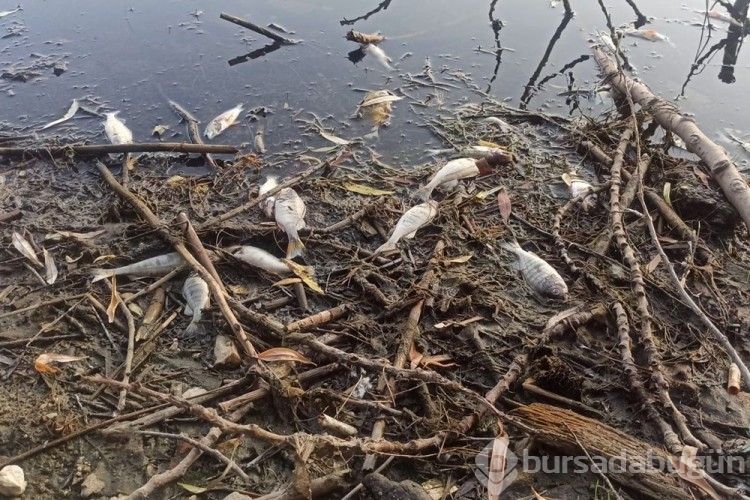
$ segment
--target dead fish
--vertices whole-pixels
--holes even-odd
[[[565,299],[568,293],[568,290],[564,280],[554,268],[544,260],[533,253],[525,250],[515,241],[509,241],[501,242],[500,246],[505,249],[516,254],[518,258],[518,267],[528,285],[534,290],[540,294],[560,299]]]
[[[210,121],[205,130],[204,134],[208,139],[212,139],[220,134],[229,127],[234,124],[238,117],[243,110],[243,104],[240,104],[235,107],[222,113]]]
[[[274,208],[276,200],[276,196],[272,196],[259,203],[259,207],[263,210],[265,214],[268,218],[272,218],[274,213]],[[265,182],[260,186],[258,196],[261,196],[278,186],[278,178],[275,176],[268,176]]]
[[[266,150],[263,137],[263,129],[261,128],[255,133],[254,140],[255,149],[261,154],[265,154]]]
[[[572,199],[576,198],[588,191],[593,190],[593,186],[587,182],[570,173],[563,173],[562,178],[568,187]],[[589,212],[595,209],[598,203],[598,195],[592,192],[582,200],[582,206],[585,212]]]
[[[735,26],[741,27],[744,25],[727,13],[722,12],[715,9],[712,10],[707,12],[706,11],[696,10],[695,12],[708,17],[712,19],[728,23]]]
[[[367,93],[362,101],[358,105],[358,110],[360,108],[382,104],[386,104],[401,100],[404,98],[396,95],[389,90],[385,89],[385,90],[372,91]]]
[[[663,41],[669,42],[669,38],[653,29],[631,29],[624,32],[629,36],[640,38],[654,42]]]
[[[499,127],[502,133],[508,133],[513,131],[513,126],[509,124],[503,120],[497,117],[491,116],[492,117],[487,117],[479,121],[483,123],[495,125]]]
[[[430,200],[413,207],[404,213],[397,223],[387,242],[382,245],[375,250],[374,254],[395,250],[399,240],[403,238],[410,239],[415,237],[418,230],[432,221],[436,216],[438,212],[438,204],[435,200]]]
[[[167,254],[161,255],[118,268],[108,269],[97,268],[91,270],[93,277],[92,283],[100,280],[109,278],[113,276],[125,275],[144,276],[155,276],[167,274],[172,271],[186,264],[186,262],[178,252],[172,252]]]
[[[306,208],[304,202],[294,190],[290,188],[285,188],[277,193],[274,211],[275,219],[279,227],[285,231],[289,239],[286,255],[286,259],[292,259],[303,254],[304,249],[304,244],[300,239],[297,232],[305,227],[304,217],[306,212]]]
[[[363,46],[362,45],[362,49],[366,54],[371,56],[384,66],[384,67],[390,71],[394,71],[395,70],[390,64],[392,61],[381,48],[375,45],[370,43]]]
[[[462,179],[474,177],[481,175],[486,175],[492,172],[492,167],[505,163],[503,155],[495,155],[486,159],[478,160],[471,158],[460,158],[446,163],[439,171],[434,174],[429,182],[423,187],[417,190],[415,195],[424,201],[430,198],[433,190],[437,187],[441,185]]]
[[[246,245],[237,248],[232,251],[232,255],[236,258],[252,266],[266,271],[279,276],[287,276],[294,273],[285,262],[268,252],[262,249],[252,246]],[[303,266],[308,273],[313,274],[314,270],[312,266]]]
[[[194,335],[198,333],[205,333],[199,323],[201,319],[202,311],[210,305],[209,285],[196,273],[191,273],[184,283],[182,290],[183,295],[186,301],[186,305],[184,311],[184,315],[193,315],[190,323],[185,330],[185,335]]]
[[[2,18],[20,11],[23,10],[19,4],[15,9],[8,11],[0,11],[0,18]]]
[[[114,111],[116,112],[105,113],[106,119],[104,123],[105,133],[111,144],[129,144],[133,142],[133,134],[117,116],[116,116],[120,111]]]

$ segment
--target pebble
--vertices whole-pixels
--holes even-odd
[[[9,465],[0,470],[0,496],[17,497],[21,495],[25,492],[27,485],[22,468],[16,465]]]

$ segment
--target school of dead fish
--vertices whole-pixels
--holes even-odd
[[[508,151],[493,144],[482,143],[455,150],[431,150],[429,154],[458,156],[435,171],[428,182],[414,192],[413,197],[421,201],[404,212],[390,232],[387,241],[373,251],[373,255],[396,252],[401,241],[415,238],[419,230],[430,224],[439,215],[439,202],[431,198],[435,190],[451,191],[463,180],[490,174],[500,166],[512,163],[512,156]],[[285,187],[258,204],[267,218],[275,220],[277,227],[287,234],[288,243],[284,260],[263,249],[248,245],[227,248],[228,255],[240,262],[280,277],[298,276],[307,277],[304,281],[315,288],[313,267],[300,265],[291,260],[304,255],[304,244],[297,232],[305,227],[306,204],[294,188]],[[516,267],[530,288],[541,295],[558,299],[567,299],[568,290],[564,280],[552,266],[540,257],[524,249],[513,239],[499,242],[499,246],[517,257]],[[187,263],[178,252],[171,252],[120,267],[91,269],[92,282],[123,275],[139,277],[159,276],[187,267]],[[182,290],[185,303],[184,313],[192,318],[184,334],[193,335],[206,332],[200,324],[204,310],[210,306],[209,285],[193,271],[184,282]],[[377,127],[387,123],[392,111],[392,104],[403,98],[388,90],[376,90],[368,93],[358,105],[356,115],[370,120]],[[46,269],[46,281],[53,284],[58,272],[51,256],[43,247],[44,265],[38,257],[38,250],[20,234],[13,232],[13,246],[37,268]],[[361,44],[361,50],[389,70],[393,70],[390,59],[379,45],[386,38],[379,34],[364,34],[350,31],[346,37]],[[572,172],[562,176],[572,198],[582,197],[582,207],[587,212],[597,209],[598,200],[591,185]],[[133,133],[118,116],[119,111],[105,113],[104,132],[111,144],[128,144],[133,142]],[[235,124],[244,107],[240,104],[214,117],[204,129],[205,138],[213,139]],[[629,30],[624,34],[654,41],[669,40],[652,30]],[[270,174],[259,188],[259,197],[279,186],[279,178]],[[510,133],[514,127],[498,118],[486,117],[482,122],[499,128],[504,133]],[[79,109],[79,102],[75,100],[64,117],[46,124],[43,129],[59,124],[71,118]],[[350,142],[321,130],[320,135],[340,146]],[[264,150],[261,130],[255,135],[255,146]],[[0,17],[14,13],[17,9],[0,13]],[[209,252],[212,259],[220,258],[216,252]],[[601,35],[603,41],[609,37]]]

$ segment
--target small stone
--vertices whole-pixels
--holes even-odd
[[[86,498],[99,493],[104,489],[105,483],[94,473],[90,473],[84,480],[81,485],[81,497]]]
[[[239,365],[241,359],[238,351],[234,343],[231,338],[221,335],[216,336],[214,352],[215,360],[214,367],[231,367]]]
[[[16,497],[22,495],[25,491],[27,484],[25,479],[23,470],[18,465],[9,465],[0,470],[0,496]]]

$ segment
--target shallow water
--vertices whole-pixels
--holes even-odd
[[[73,99],[88,96],[101,102],[107,110],[118,110],[138,141],[149,141],[155,124],[164,124],[180,135],[164,139],[184,140],[184,129],[166,102],[169,97],[195,113],[204,126],[212,117],[242,102],[247,110],[264,107],[269,114],[243,114],[239,124],[211,142],[252,145],[253,135],[262,126],[269,153],[331,145],[293,118],[310,119],[314,113],[333,133],[344,138],[360,137],[370,129],[350,118],[365,90],[388,88],[397,92],[409,76],[421,73],[428,58],[436,79],[451,86],[438,90],[427,87],[406,92],[412,99],[427,99],[428,107],[410,105],[409,97],[395,104],[391,127],[381,128],[377,139],[371,140],[377,151],[395,161],[416,161],[426,148],[444,146],[422,125],[424,116],[446,112],[455,104],[483,99],[470,85],[510,104],[564,115],[599,114],[608,109],[608,101],[557,95],[569,89],[594,89],[599,81],[594,60],[580,60],[590,54],[587,41],[597,29],[606,31],[606,20],[597,2],[572,0],[575,16],[565,25],[562,5],[522,0],[452,2],[431,0],[375,2],[280,0],[251,2],[174,0],[166,3],[143,0],[98,2],[81,0],[24,2],[22,11],[0,19],[0,36],[15,35],[0,39],[0,71],[38,64],[42,55],[65,60],[68,70],[56,77],[52,68],[36,68],[41,75],[26,82],[0,79],[0,134],[30,133],[65,113]],[[706,32],[688,22],[699,21],[706,3],[696,0],[679,5],[667,0],[651,1],[638,6],[651,20],[647,27],[669,36],[670,44],[625,37],[623,44],[638,77],[664,98],[677,99]],[[724,128],[737,129],[737,137],[750,130],[743,111],[750,75],[746,51],[740,53],[733,85],[720,82],[721,49],[687,85],[677,105],[692,115],[709,136],[718,137]],[[296,33],[284,36],[304,40],[300,45],[286,46],[258,58],[232,65],[227,62],[270,43],[262,36],[218,18],[223,11],[263,26],[275,22]],[[350,28],[367,33],[381,31],[389,38],[380,46],[393,60],[394,71],[389,71],[369,55],[355,65],[346,56],[359,46],[343,38]],[[72,121],[38,133],[43,136],[76,134],[93,142],[105,141],[101,119],[79,112]],[[625,0],[607,4],[615,28],[636,18]],[[716,22],[709,47],[726,36],[726,23]],[[386,7],[351,25],[341,22],[364,15],[380,6]],[[8,1],[0,3],[0,10],[9,10],[16,5]],[[744,150],[728,145],[740,160]],[[499,57],[492,53],[499,46],[506,48]],[[548,62],[540,68],[540,61],[548,50]]]

